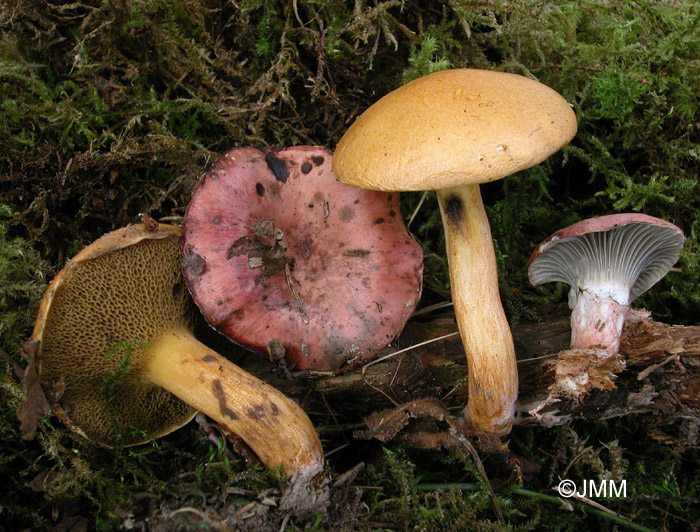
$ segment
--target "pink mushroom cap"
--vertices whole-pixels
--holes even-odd
[[[186,212],[183,230],[183,272],[191,294],[207,321],[232,341],[273,358],[285,356],[287,363],[299,369],[343,371],[375,355],[400,333],[420,298],[422,279],[422,249],[406,231],[396,194],[364,190],[340,183],[331,170],[331,154],[322,147],[302,146],[279,150],[246,148],[233,149],[221,156],[197,186]]]
[[[570,286],[569,305],[572,310],[572,348],[598,347],[613,353],[618,349],[620,335],[630,303],[665,276],[678,259],[684,243],[684,235],[681,229],[669,222],[640,213],[623,213],[587,219],[555,232],[536,247],[528,263],[529,281],[534,285],[555,281],[565,282]]]
[[[555,232],[538,245],[528,261],[528,271],[531,283],[537,285],[552,281],[561,281],[585,290],[606,285],[610,287],[626,286],[627,295],[618,303],[628,304],[650,288],[668,272],[678,259],[684,242],[684,235],[682,230],[670,222],[640,213],[621,213],[587,219]]]

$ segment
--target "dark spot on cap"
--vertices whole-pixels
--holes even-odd
[[[376,219],[374,222],[374,224],[379,224],[384,223],[385,219],[384,221],[384,218],[379,217],[381,218]]]
[[[262,419],[265,415],[265,408],[261,405],[251,405],[246,410],[246,414],[251,418],[257,420]]]
[[[354,204],[358,204],[360,203],[360,199],[358,198],[359,199],[355,199]]]
[[[256,191],[259,196],[264,196],[265,192],[265,187],[259,182],[257,182],[255,186],[256,186]]]
[[[308,208],[312,208],[315,206],[313,205],[315,204],[311,203],[307,205]]]
[[[463,214],[463,204],[460,198],[456,196],[450,196],[445,199],[444,205],[445,213],[448,220],[452,225],[459,225],[461,221]]]
[[[342,221],[347,222],[353,219],[355,215],[355,212],[353,208],[349,206],[344,206],[340,211],[339,216]]]
[[[300,168],[302,173],[304,174],[308,174],[311,171],[312,167],[311,163],[307,162],[304,162],[301,166]]]
[[[300,256],[304,259],[308,259],[311,255],[312,250],[313,246],[313,241],[308,238],[303,238],[305,239],[300,239],[294,247],[294,251]]]
[[[209,175],[212,180],[216,180],[218,179],[218,175],[215,172],[211,171],[210,171]]]
[[[277,181],[273,181],[266,184],[266,194],[273,195],[271,196],[279,197],[280,193],[280,188],[282,184],[282,183]]]
[[[212,219],[212,223],[215,225],[219,225],[221,222],[221,216],[217,215]]]
[[[191,245],[187,245],[184,249],[182,261],[183,269],[190,272],[191,275],[198,276],[202,274],[206,265],[205,259],[200,255],[194,252]]]
[[[282,182],[286,182],[289,175],[289,170],[284,161],[278,158],[271,152],[267,152],[265,155],[265,161],[267,165],[272,172],[274,176],[277,180]]]
[[[351,257],[364,257],[372,253],[368,250],[362,249],[350,249],[352,250],[347,250],[342,252],[343,257],[344,256]]]
[[[207,363],[212,362],[216,360],[216,357],[215,357],[211,355],[207,355],[202,358],[203,363],[204,362]]]
[[[270,409],[273,415],[277,416],[278,414],[279,416],[279,409],[277,405],[275,403],[271,402],[270,403]]]
[[[324,157],[320,156],[313,156],[312,159],[313,163],[318,166],[324,163]]]
[[[224,392],[220,379],[215,379],[212,384],[213,392],[218,401],[220,412],[225,415],[234,420],[238,420],[238,416],[227,406],[226,401],[226,396]]]
[[[396,211],[392,210],[390,210],[389,213],[389,215],[393,217],[396,216]]]
[[[392,201],[393,197],[393,196],[390,192],[387,196],[387,201]]]

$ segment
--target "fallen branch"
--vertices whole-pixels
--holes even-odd
[[[637,312],[624,328],[619,359],[602,362],[591,355],[587,357],[568,351],[570,331],[568,317],[545,323],[516,325],[513,330],[518,359],[520,391],[516,424],[554,426],[575,418],[602,419],[633,414],[652,415],[652,435],[673,445],[694,444],[700,427],[700,327],[673,326],[652,320],[646,313]],[[382,352],[375,362],[340,375],[298,374],[292,380],[270,373],[270,362],[246,356],[243,365],[287,394],[308,400],[316,394],[322,395],[338,417],[348,422],[361,419],[377,411],[425,398],[436,398],[456,416],[467,401],[467,369],[462,346],[453,319],[440,317],[429,322],[410,321],[395,346]],[[578,376],[581,386],[570,389],[571,383],[561,380]],[[664,433],[664,426],[681,425],[680,432]]]

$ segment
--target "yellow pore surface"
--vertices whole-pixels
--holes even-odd
[[[109,446],[137,444],[172,431],[191,419],[195,410],[163,389],[144,380],[142,374],[149,348],[164,331],[188,326],[191,303],[180,273],[179,238],[174,235],[166,238],[150,239],[82,261],[69,263],[63,271],[48,309],[40,345],[42,383],[49,389],[64,390],[56,409],[72,428],[94,442]]]

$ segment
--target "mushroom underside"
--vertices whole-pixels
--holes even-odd
[[[176,326],[188,326],[196,309],[191,303],[173,255],[178,249],[178,238],[163,240],[144,240],[132,246],[136,259],[128,263],[132,278],[126,280],[122,274],[123,258],[119,253],[111,253],[71,265],[53,294],[50,311],[41,334],[40,354],[42,383],[47,390],[60,390],[57,407],[62,419],[89,439],[109,446],[137,444],[173,431],[189,421],[196,410],[159,386],[149,383],[142,377],[143,357],[159,334]],[[138,316],[128,307],[135,294],[140,294]],[[138,279],[149,279],[155,273],[162,283],[139,283]]]
[[[570,286],[569,305],[572,310],[572,325],[571,348],[598,348],[614,354],[619,348],[621,332],[632,302],[661,279],[678,259],[684,242],[683,232],[672,224],[646,215],[634,213],[624,213],[588,219],[556,232],[539,245],[529,261],[528,274],[533,286],[553,281],[564,282]]]
[[[301,407],[274,388],[235,365],[197,340],[192,333],[193,304],[182,279],[179,255],[181,230],[175,226],[157,225],[150,229],[142,224],[120,229],[106,235],[76,255],[54,279],[42,300],[32,339],[40,369],[40,378],[47,397],[58,414],[71,429],[95,443],[107,447],[120,447],[139,444],[173,431],[191,419],[197,409],[215,419],[223,429],[240,437],[270,470],[282,469],[289,476],[306,482],[323,469],[323,450],[313,425]]]

